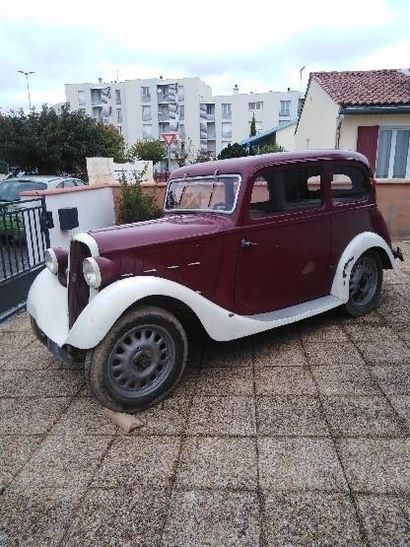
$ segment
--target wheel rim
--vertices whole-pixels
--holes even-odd
[[[112,389],[117,393],[128,398],[134,398],[150,394],[155,390],[165,381],[172,369],[175,358],[176,349],[174,340],[167,330],[157,325],[148,324],[136,327],[128,331],[120,338],[116,342],[110,354],[107,364],[108,381]]]
[[[361,306],[366,306],[373,298],[377,290],[378,280],[378,272],[376,262],[371,257],[365,256],[361,256],[353,267],[350,278],[349,286],[350,296],[350,300],[354,303]]]

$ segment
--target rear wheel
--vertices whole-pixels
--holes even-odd
[[[144,307],[126,313],[117,321],[107,335],[93,351],[88,353],[86,360],[86,375],[92,390],[101,403],[112,410],[132,413],[150,406],[164,398],[175,386],[181,377],[185,367],[187,358],[187,339],[182,325],[172,314],[160,308],[152,307]]]
[[[381,261],[379,255],[374,251],[368,251],[359,257],[352,269],[349,282],[349,299],[344,307],[348,314],[354,317],[358,317],[368,313],[377,307],[380,301],[383,278],[383,271]]]

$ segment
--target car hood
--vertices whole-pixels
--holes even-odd
[[[99,230],[95,230],[88,232],[96,241],[100,254],[103,255],[138,247],[143,247],[192,239],[197,237],[215,234],[225,229],[232,224],[231,219],[216,214],[186,214],[182,215],[168,215],[160,219],[132,224],[116,226]]]

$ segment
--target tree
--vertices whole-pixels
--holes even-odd
[[[223,149],[222,149],[218,156],[218,159],[225,159],[238,157],[247,156],[248,152],[245,147],[239,144],[240,143],[234,143],[232,146],[230,143]]]
[[[68,104],[64,106],[60,115],[51,107],[44,105],[40,111],[33,110],[27,115],[21,110],[0,115],[0,159],[7,164],[9,169],[21,170],[30,173],[63,175],[68,174],[86,178],[86,157],[100,156],[105,157],[113,157],[115,161],[122,161],[124,152],[124,142],[123,138],[114,127],[104,125],[78,111],[70,112]]]
[[[256,147],[255,146],[253,151],[255,155],[265,154],[269,153],[282,152],[286,151],[285,148],[275,143],[266,143]]]
[[[166,154],[165,150],[164,145],[160,140],[139,140],[130,147],[127,152],[127,158],[130,160],[136,160],[152,161],[154,164],[166,159]]]
[[[250,137],[255,136],[257,133],[256,128],[256,124],[255,113],[253,113],[250,128]]]
[[[154,195],[144,193],[141,187],[141,172],[135,175],[135,183],[128,183],[125,176],[122,176],[119,205],[119,217],[120,223],[130,223],[154,219],[159,217],[161,214],[161,210],[156,204]]]
[[[182,167],[188,164],[195,163],[195,160],[193,150],[193,142],[188,138],[186,139],[179,139],[175,145],[171,148],[170,153],[171,159],[175,160],[179,167]]]

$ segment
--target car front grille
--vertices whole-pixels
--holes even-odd
[[[84,243],[77,241],[72,241],[70,248],[69,269],[68,292],[69,327],[71,329],[76,320],[88,303],[89,299],[89,287],[84,278],[82,269],[84,259],[91,256],[90,248]]]

